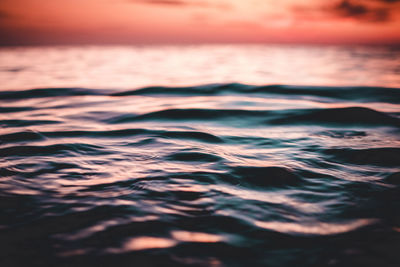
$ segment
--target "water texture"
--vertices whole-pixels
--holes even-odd
[[[135,89],[47,88],[1,90],[0,96],[0,266],[295,266],[399,266],[400,228],[400,89],[387,86],[330,86],[252,85],[241,83],[204,84],[197,86],[154,86]]]
[[[236,83],[261,85],[272,84],[281,84],[325,86],[368,86],[400,88],[400,47],[374,46],[312,46],[290,45],[197,45],[177,46],[84,46],[8,47],[0,48],[0,90],[16,90],[38,88],[57,88],[74,87],[125,90],[154,86],[187,86],[217,83]]]

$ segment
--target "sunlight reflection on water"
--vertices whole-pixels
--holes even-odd
[[[155,85],[170,86],[236,82],[251,84],[277,84],[349,86],[358,85],[400,87],[400,77],[399,72],[400,50],[388,47],[291,46],[265,45],[200,45],[196,46],[126,46],[38,47],[0,48],[0,89],[24,89],[42,87],[64,87],[115,88],[124,89]]]

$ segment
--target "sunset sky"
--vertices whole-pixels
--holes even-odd
[[[154,44],[207,43],[266,43],[365,44],[400,44],[400,0],[229,0],[24,0],[0,0],[0,45],[73,44]]]

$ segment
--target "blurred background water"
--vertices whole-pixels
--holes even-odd
[[[0,262],[2,266],[269,266],[398,266],[400,239],[400,50],[394,47],[276,46],[221,46],[17,47],[0,49]]]
[[[192,46],[66,46],[50,47],[17,47],[0,49],[0,89],[28,89],[40,87],[75,87],[128,89],[152,85],[172,86],[185,85],[197,85],[213,83],[229,83],[234,82],[259,85],[272,84],[341,86],[358,85],[400,87],[400,51],[399,47],[376,46],[332,46],[258,45],[194,45]]]

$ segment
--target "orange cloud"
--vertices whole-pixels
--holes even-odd
[[[301,7],[296,0],[277,1],[273,0],[124,0],[117,1],[105,0],[42,0],[38,1],[26,0],[0,0],[0,32],[2,45],[23,44],[79,44],[83,43],[94,44],[176,43],[270,43],[400,43],[400,35],[399,0],[335,0],[323,3],[319,0],[303,0]]]

